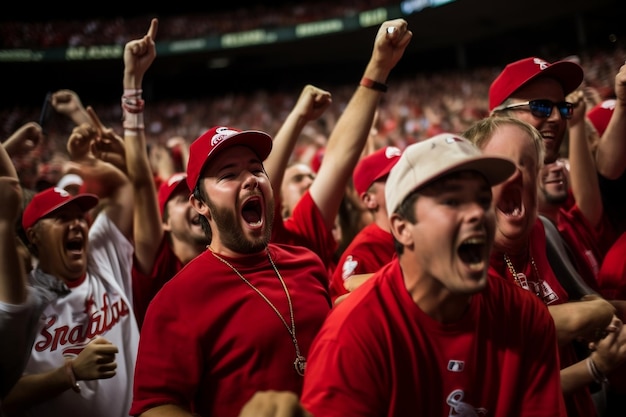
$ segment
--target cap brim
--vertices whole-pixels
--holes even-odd
[[[34,225],[41,219],[49,216],[58,210],[70,204],[76,204],[84,213],[95,207],[98,203],[99,199],[97,195],[86,193],[81,193],[49,208],[45,211],[40,213],[30,213],[29,208],[31,203],[33,205],[32,199],[25,209],[22,218],[22,228],[26,230]]]
[[[577,89],[584,79],[584,72],[581,66],[571,61],[557,61],[544,70],[527,79],[527,80],[522,83],[518,89],[535,79],[541,77],[551,77],[559,81],[563,88],[565,96]],[[517,91],[516,89],[511,95]]]
[[[89,211],[97,205],[100,199],[95,194],[83,193],[75,196],[70,199],[63,202],[57,205],[50,209],[44,214],[41,216],[42,218],[49,215],[58,210],[70,204],[74,204],[78,205],[81,210],[85,212]]]
[[[178,181],[173,188],[170,188],[164,196],[159,195],[159,208],[162,215],[163,213],[167,202],[171,199],[173,195],[177,193],[183,188],[190,194],[189,188],[185,177]],[[166,184],[162,185],[166,187]]]

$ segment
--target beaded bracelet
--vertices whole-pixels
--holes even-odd
[[[143,112],[145,103],[144,100],[137,96],[129,97],[131,96],[122,96],[121,103],[123,109],[128,112],[133,113],[139,113]]]
[[[143,91],[141,88],[125,88],[124,91],[123,96],[141,96]]]
[[[142,89],[124,89],[124,93],[121,98],[121,104],[123,112],[122,122],[123,120],[123,128],[127,130],[134,130],[145,129],[144,124],[143,113],[145,102],[141,97]]]

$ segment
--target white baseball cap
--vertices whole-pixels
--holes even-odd
[[[484,155],[481,150],[466,138],[452,133],[442,133],[428,139],[409,145],[404,151],[389,173],[385,194],[389,215],[393,214],[407,196],[415,190],[433,181],[451,173],[468,170],[477,171],[485,177],[488,183],[492,186],[504,181],[512,175],[516,168],[515,162],[503,157]]]

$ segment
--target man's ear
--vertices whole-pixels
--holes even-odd
[[[361,197],[361,199],[365,207],[369,210],[376,210],[379,205],[376,197],[375,194],[369,192],[365,192]]]
[[[201,200],[195,198],[194,194],[192,193],[189,197],[189,201],[194,209],[200,214],[204,216],[209,220],[211,219],[211,213],[209,208],[207,204]]]
[[[405,219],[401,217],[395,212],[389,219],[391,233],[393,234],[394,238],[404,246],[413,246],[413,236],[411,232],[410,223]]]
[[[36,243],[38,239],[37,233],[35,229],[35,227],[31,227],[25,231],[26,236],[31,244],[36,244]]]
[[[167,232],[171,231],[171,228],[169,222],[169,213],[166,221],[164,217],[161,218],[161,221],[162,229]],[[167,208],[166,209],[167,211]]]

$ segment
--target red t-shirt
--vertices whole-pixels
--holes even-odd
[[[612,299],[626,299],[626,233],[623,233],[612,246],[607,253],[601,266],[598,276],[598,281],[602,288],[611,291]]]
[[[530,235],[528,252],[516,257],[512,256],[510,258],[513,265],[526,265],[522,268],[518,267],[515,271],[522,282],[526,282],[524,288],[534,294],[547,305],[556,305],[564,303],[569,300],[568,294],[559,282],[550,266],[547,256],[545,230],[541,220],[537,218]],[[581,417],[596,416],[597,412],[592,398],[589,389],[586,387],[564,398],[569,417]],[[489,274],[492,278],[499,277],[514,283],[514,278],[504,259],[504,253],[493,249],[490,261]],[[573,344],[567,344],[559,349],[560,364],[561,370],[580,361],[578,357]],[[536,269],[531,263],[531,259],[535,262]]]
[[[319,256],[327,267],[328,278],[335,267],[333,258],[337,245],[331,229],[327,227],[320,211],[313,200],[308,189],[303,195],[294,208],[291,216],[287,219],[280,221],[280,212],[278,209],[275,219],[272,231],[272,242],[286,244],[303,246],[310,249]]]
[[[133,303],[135,313],[139,327],[141,330],[146,310],[150,302],[165,283],[171,279],[176,273],[182,269],[183,264],[177,257],[172,250],[167,235],[164,235],[158,250],[154,265],[150,275],[144,274],[135,267],[136,260],[134,259],[132,270],[133,286]]]
[[[397,257],[381,269],[340,304],[334,307],[311,348],[301,401],[306,409],[316,416],[333,417],[359,416],[396,417],[416,416],[447,417],[454,415],[523,416],[565,416],[558,363],[558,355],[554,323],[546,308],[533,296],[500,279],[489,278],[486,290],[472,297],[470,307],[462,319],[455,323],[442,324],[426,314],[414,303],[405,287]]]
[[[344,251],[331,278],[330,285],[330,292],[331,300],[334,304],[336,298],[348,292],[344,286],[344,281],[354,274],[373,273],[392,260],[395,253],[394,243],[392,234],[382,229],[373,222],[360,231]]]
[[[598,274],[598,281],[604,290],[609,293],[607,298],[611,299],[622,300],[626,299],[626,232],[619,237],[608,251]],[[613,371],[609,377],[612,390],[622,394],[626,394],[626,364],[622,364],[618,369]]]
[[[304,379],[294,369],[295,347],[287,328],[273,308],[229,267],[216,258],[210,251],[206,251],[191,261],[157,293],[147,310],[142,329],[135,370],[133,403],[129,414],[137,415],[155,406],[166,404],[174,404],[189,408],[193,413],[206,416],[236,417],[244,404],[258,390],[287,390],[300,394]],[[302,355],[307,358],[311,343],[330,309],[326,270],[319,257],[303,247],[270,244],[269,249],[276,266],[285,283],[291,298],[296,328],[296,337]],[[262,252],[235,258],[224,257],[247,281],[258,289],[276,308],[287,323],[291,325],[290,310],[284,288],[271,265],[266,252]]]

